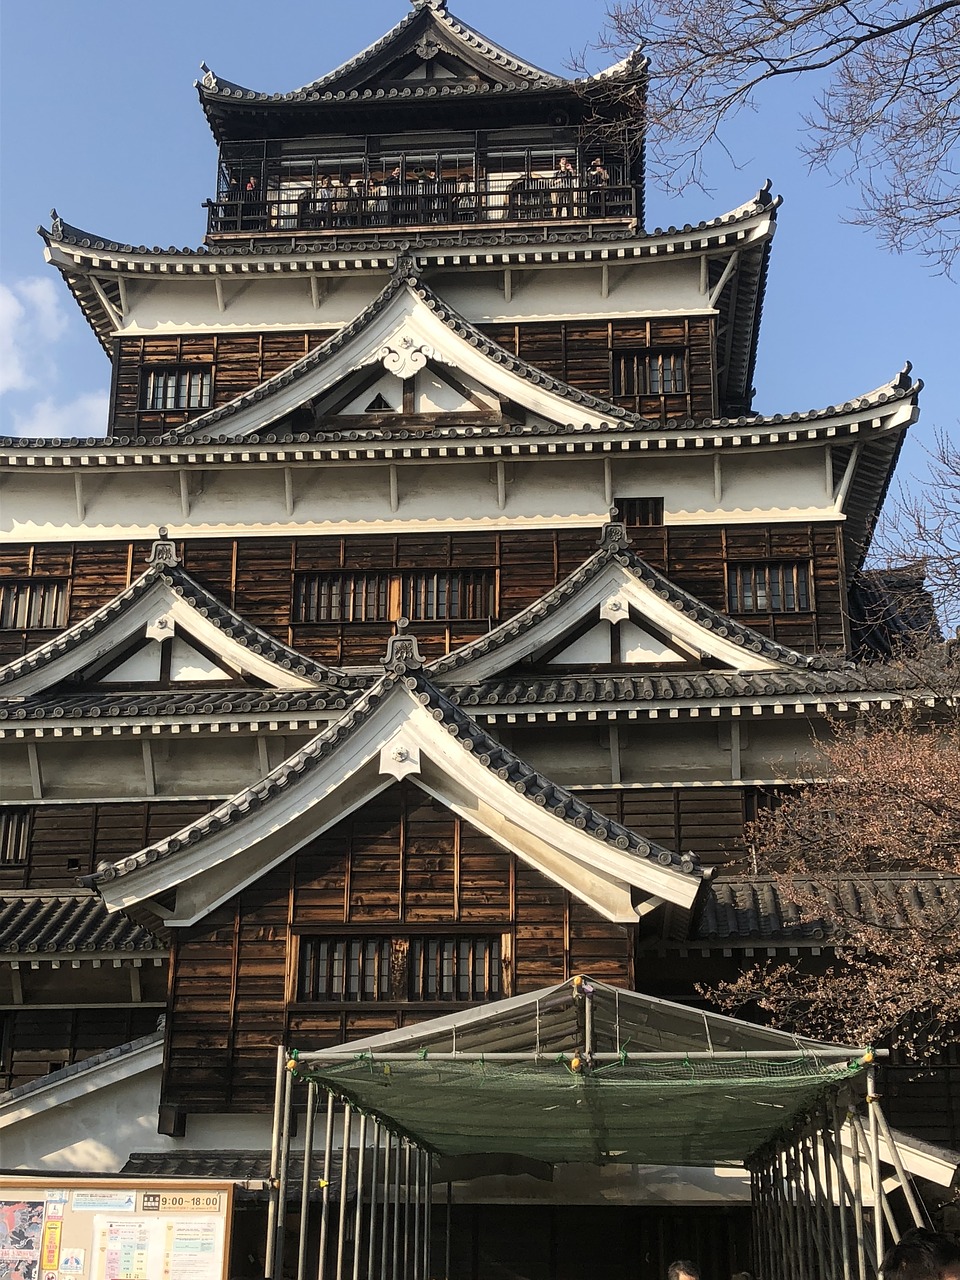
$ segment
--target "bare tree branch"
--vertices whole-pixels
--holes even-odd
[[[622,57],[640,46],[650,62],[646,104],[651,172],[667,191],[703,183],[703,152],[724,123],[745,108],[756,109],[762,87],[783,78],[813,77],[817,88],[807,120],[810,135],[804,149],[811,167],[827,167],[859,188],[859,203],[850,220],[873,228],[889,248],[917,250],[939,269],[949,271],[960,249],[960,0],[918,7],[901,0],[871,0],[853,5],[842,0],[625,0],[612,4],[600,45]]]

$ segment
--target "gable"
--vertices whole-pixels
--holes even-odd
[[[165,639],[152,638],[148,631],[132,648],[122,652],[118,658],[112,655],[105,662],[101,660],[75,676],[74,681],[86,690],[99,685],[105,686],[148,685],[159,688],[180,684],[213,684],[232,683],[239,680],[239,671],[229,668],[225,661],[219,661],[195,642],[176,633]]]
[[[516,88],[521,82],[475,51],[450,39],[435,26],[417,39],[412,36],[387,49],[359,72],[349,77],[350,88],[358,91],[384,89],[409,84],[442,86],[463,85]]]
[[[726,670],[739,673],[779,671],[810,662],[686,596],[671,584],[637,558],[599,553],[545,597],[479,640],[431,664],[431,671],[444,682],[474,683],[512,672],[584,667],[612,667],[625,670]]]
[[[385,415],[404,415],[404,427],[409,427],[418,417],[433,420],[449,414],[457,420],[502,417],[502,400],[474,378],[459,373],[435,353],[428,355],[421,349],[405,346],[402,336],[397,349],[379,350],[375,356],[310,401],[310,409],[316,426],[335,427],[376,425],[373,421],[354,421]]]
[[[568,643],[564,639],[559,647],[537,659],[533,654],[528,660],[531,664],[560,668],[583,666],[607,666],[652,668],[690,666],[694,657],[689,648],[683,651],[677,643],[669,644],[649,626],[635,620],[638,616],[635,610],[621,621],[612,621],[602,617],[602,606],[596,615],[599,619],[587,627],[581,627],[570,634]]]
[[[295,426],[343,426],[351,414],[386,412],[368,407],[381,396],[393,413],[401,403],[405,426],[437,425],[436,415],[449,414],[453,426],[461,414],[466,426],[475,421],[520,423],[537,430],[571,426],[571,417],[585,428],[608,429],[614,419],[626,420],[628,412],[573,388],[536,369],[498,345],[448,307],[422,279],[412,259],[399,258],[391,281],[357,319],[280,373],[226,404],[202,414],[170,434],[204,438],[214,432],[219,440],[244,438],[296,416]],[[657,425],[637,418],[644,430]],[[398,382],[403,384],[404,399],[400,401]]]
[[[696,860],[656,846],[599,813],[521,761],[449,701],[414,668],[413,674],[402,664],[361,697],[345,715],[261,781],[175,835],[91,877],[110,909],[158,910],[164,927],[186,927],[204,916],[354,812],[365,808],[396,782],[406,780],[612,922],[635,922],[640,901],[655,905],[667,901],[689,910],[698,894],[701,878]],[[170,893],[176,896],[172,906],[157,907]]]
[[[349,683],[343,673],[326,668],[289,648],[227,608],[180,567],[173,543],[162,539],[154,544],[148,569],[112,601],[24,657],[0,667],[0,692],[5,697],[31,697],[63,689],[113,689],[126,684],[167,688],[179,684],[232,683],[277,690],[305,690]]]

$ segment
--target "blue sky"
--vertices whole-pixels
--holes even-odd
[[[2,204],[0,223],[0,433],[82,436],[104,429],[109,363],[56,273],[45,265],[36,229],[54,205],[64,219],[98,235],[133,244],[197,246],[204,232],[203,200],[214,193],[216,150],[192,86],[202,59],[225,78],[271,92],[296,88],[361,50],[408,11],[407,0],[367,0],[347,6],[324,0],[277,0],[269,7],[246,0],[133,0],[46,0],[42,5],[0,2]],[[691,223],[733,208],[752,196],[768,176],[783,199],[762,326],[755,407],[764,412],[791,412],[841,402],[886,383],[908,358],[926,383],[922,415],[900,467],[904,477],[924,472],[924,445],[937,429],[957,431],[958,286],[931,273],[919,259],[888,254],[867,232],[842,222],[852,192],[819,173],[810,175],[796,150],[808,94],[803,85],[781,84],[767,94],[760,112],[745,116],[724,135],[731,155],[716,147],[708,162],[713,192],[667,198],[653,188],[648,194],[648,226]],[[607,0],[451,0],[454,13],[540,66],[559,71],[593,38],[604,18]]]

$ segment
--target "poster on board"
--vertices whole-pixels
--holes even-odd
[[[0,1177],[0,1280],[227,1280],[231,1215],[233,1184],[64,1179],[18,1178]]]

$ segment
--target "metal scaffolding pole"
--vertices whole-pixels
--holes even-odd
[[[451,1254],[452,1232],[452,1208],[453,1198],[452,1183],[448,1180],[446,1184],[446,1210],[445,1233],[445,1253],[444,1280],[451,1280]]]
[[[328,1091],[327,1096],[327,1108],[321,1198],[321,1212],[318,1269],[318,1280],[325,1280],[329,1221],[330,1186],[334,1121],[334,1095]]]
[[[847,1183],[843,1166],[842,1127],[838,1105],[834,1098],[831,1105],[831,1114],[832,1126],[830,1132],[830,1142],[837,1178],[837,1197],[839,1209],[839,1220],[841,1247],[843,1262],[843,1280],[852,1280],[850,1256],[849,1223],[847,1213]]]
[[[400,1280],[400,1217],[401,1213],[400,1192],[401,1166],[401,1141],[398,1137],[396,1144],[394,1181],[393,1231],[392,1248],[392,1261],[391,1280]]]
[[[357,1169],[357,1190],[354,1235],[352,1280],[359,1280],[359,1275],[361,1248],[363,1236],[363,1193],[366,1151],[367,1121],[367,1115],[361,1113],[359,1135],[359,1143]]]
[[[403,1265],[402,1273],[403,1280],[410,1280],[410,1254],[411,1198],[411,1167],[412,1147],[408,1140],[404,1145],[404,1197],[403,1220]]]
[[[370,1184],[370,1217],[367,1264],[367,1280],[376,1280],[376,1247],[377,1231],[379,1159],[382,1134],[382,1127],[379,1121],[375,1119],[373,1128],[374,1137],[371,1161]]]
[[[930,1223],[914,1193],[912,1180],[905,1168],[898,1148],[878,1099],[873,1099],[873,1110],[881,1133],[889,1151],[915,1225],[929,1227]]]
[[[424,1224],[423,1259],[422,1273],[425,1280],[429,1280],[431,1268],[432,1236],[433,1167],[432,1155],[427,1150],[424,1154],[426,1186]]]
[[[337,1259],[335,1280],[344,1280],[344,1264],[346,1240],[347,1210],[349,1174],[349,1160],[352,1112],[351,1104],[344,1104],[341,1155],[340,1197],[339,1204]]]
[[[866,1242],[862,1195],[862,1185],[859,1142],[855,1126],[851,1125],[851,1141],[853,1184],[853,1203],[859,1276],[859,1280],[867,1280],[866,1269]]]
[[[874,1237],[877,1267],[884,1254],[884,1220],[883,1213],[886,1208],[880,1173],[879,1130],[874,1104],[876,1097],[876,1073],[875,1068],[872,1064],[867,1071],[867,1097],[870,1138],[870,1161],[874,1208]]]
[[[414,1184],[415,1188],[413,1258],[413,1280],[422,1280],[421,1263],[421,1243],[423,1190],[422,1185],[422,1153],[418,1146],[415,1150],[415,1173]]]
[[[271,1142],[270,1178],[265,1253],[265,1280],[273,1280],[276,1274],[275,1265],[276,1253],[277,1225],[280,1214],[279,1205],[279,1183],[281,1134],[283,1111],[284,1084],[286,1073],[286,1049],[282,1045],[277,1048],[274,1109]]]
[[[305,1121],[303,1167],[301,1185],[299,1244],[298,1253],[298,1277],[305,1277],[308,1246],[309,1214],[315,1119],[315,1114],[318,1101],[318,1091],[315,1082],[309,1081],[307,1089],[307,1105]]]
[[[820,1152],[822,1161],[823,1181],[823,1192],[826,1206],[829,1247],[835,1280],[849,1280],[839,1274],[843,1263],[838,1267],[840,1256],[837,1226],[837,1205],[841,1214],[843,1213],[842,1191],[834,1195],[834,1183],[830,1143],[831,1119],[825,1103],[820,1110],[818,1117]]]
[[[380,1257],[380,1280],[388,1280],[388,1248],[390,1217],[391,1159],[394,1139],[388,1131],[385,1136],[383,1187],[383,1214]]]
[[[871,1138],[865,1130],[861,1120],[858,1116],[853,1116],[851,1123],[856,1125],[859,1141],[862,1148],[867,1154],[870,1160],[871,1170],[871,1186],[874,1202],[876,1202],[876,1188],[879,1187],[882,1216],[881,1222],[885,1220],[894,1243],[898,1243],[900,1235],[895,1218],[889,1203],[889,1198],[883,1185],[882,1179],[874,1182],[874,1167],[875,1149]],[[882,1258],[885,1241],[883,1242],[878,1256]],[[876,1167],[879,1168],[879,1160]]]
[[[292,1127],[292,1073],[285,1067],[283,1085],[283,1115],[282,1119],[280,1159],[277,1196],[278,1202],[277,1228],[276,1233],[274,1275],[278,1277],[282,1276],[285,1247],[285,1232],[291,1131]]]

